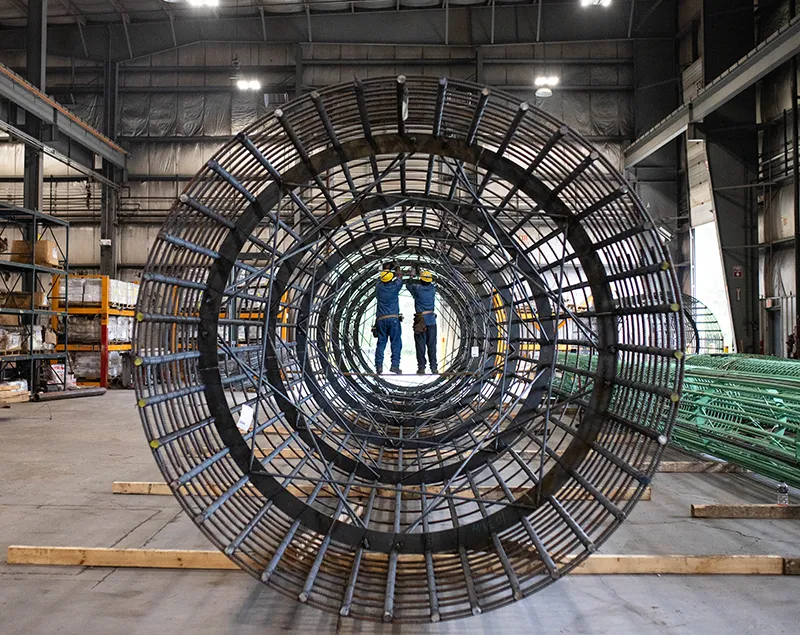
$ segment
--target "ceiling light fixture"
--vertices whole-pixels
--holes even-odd
[[[536,91],[535,93],[536,97],[545,98],[551,97],[553,94],[553,88],[558,84],[560,80],[558,76],[539,76],[535,78],[534,83],[536,87]]]
[[[188,0],[188,4],[195,7],[215,7],[219,6],[219,0]]]
[[[259,80],[255,79],[250,80],[242,78],[236,81],[236,85],[239,90],[247,91],[248,90],[256,91],[261,88],[261,84]]]
[[[600,6],[607,7],[611,5],[611,0],[581,0],[581,7],[596,6]]]

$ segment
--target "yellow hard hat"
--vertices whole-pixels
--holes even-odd
[[[386,270],[385,270],[380,273],[380,280],[385,283],[391,282],[392,281],[394,277],[394,273],[390,271]]]
[[[423,271],[420,276],[420,280],[424,282],[432,282],[433,277],[432,276],[431,272],[427,271]]]

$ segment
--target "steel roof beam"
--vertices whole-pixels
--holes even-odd
[[[99,132],[89,126],[56,102],[17,76],[5,67],[0,64],[0,97],[7,99],[19,107],[40,119],[44,124],[52,125],[63,134],[90,151],[118,166],[125,168],[127,153]]]
[[[634,142],[625,152],[625,168],[632,168],[687,130],[690,124],[699,122],[781,65],[789,60],[800,51],[800,17],[797,17],[754,49],[746,56],[704,88],[693,100],[681,106]]]

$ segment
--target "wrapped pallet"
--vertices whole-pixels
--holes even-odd
[[[114,279],[109,279],[109,302],[111,306],[120,306],[125,304],[124,289],[124,282]]]
[[[83,281],[83,296],[82,303],[85,305],[100,305],[102,301],[102,279],[98,278],[85,278]]]
[[[70,305],[79,305],[83,303],[84,278],[70,278],[66,283],[63,277],[59,280],[58,297],[60,304],[64,304],[66,299]]]
[[[72,371],[76,378],[94,380],[100,379],[100,354],[93,352],[74,352],[70,354],[70,359]],[[108,358],[108,379],[119,378],[122,374],[123,364],[122,356],[119,352],[111,351]]]
[[[133,318],[125,316],[110,316],[108,323],[108,334],[109,342],[122,343],[130,343],[132,338]]]
[[[128,316],[117,316],[115,320],[114,329],[114,336],[113,341],[120,343],[129,343],[132,341],[133,323],[133,318]],[[110,340],[112,339],[109,335]]]
[[[91,317],[71,315],[68,318],[69,339],[71,343],[88,344],[95,344],[100,342],[100,334],[101,320],[99,316]]]

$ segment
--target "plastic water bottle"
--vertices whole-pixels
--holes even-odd
[[[780,506],[789,506],[789,489],[786,483],[783,482],[778,485],[777,490],[777,504]]]

